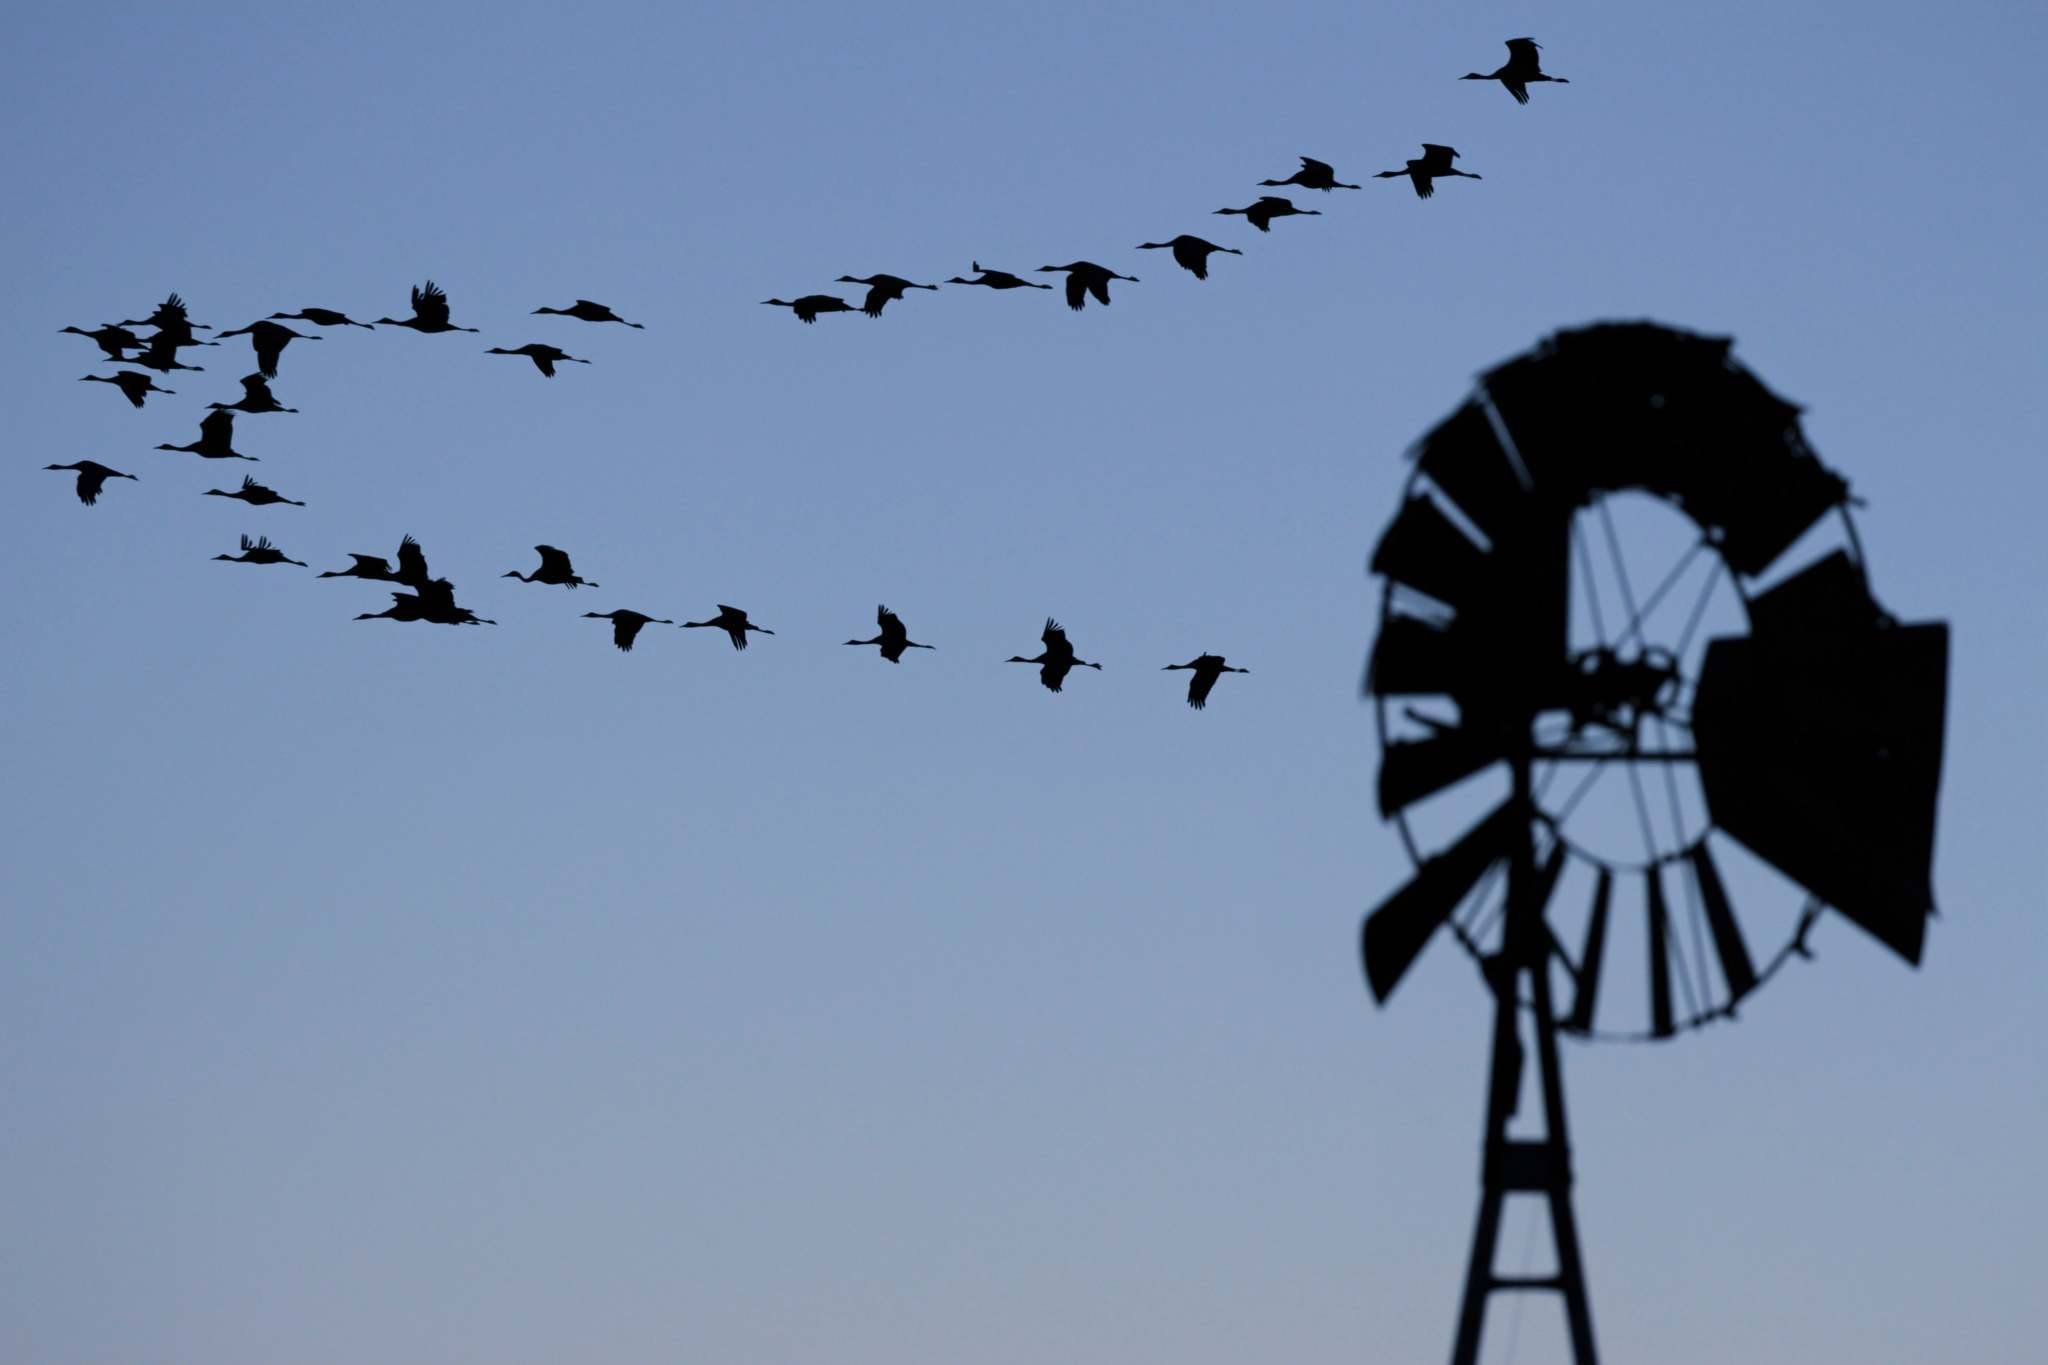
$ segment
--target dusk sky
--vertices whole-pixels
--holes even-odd
[[[1467,959],[1440,938],[1381,1010],[1358,971],[1358,921],[1413,870],[1372,798],[1378,741],[1359,685],[1381,598],[1363,566],[1409,475],[1404,453],[1493,366],[1565,326],[1643,318],[1735,338],[1737,358],[1804,409],[1808,440],[1850,483],[1876,594],[1902,621],[1949,620],[1954,635],[1932,921],[1917,972],[1836,915],[1740,1019],[1660,1046],[1566,1046],[1581,1235],[1604,1359],[1697,1362],[2039,1361],[2048,1207],[2035,1174],[2047,1120],[2048,442],[2042,7],[2003,3],[1618,6],[391,5],[348,5],[37,5],[12,14],[0,64],[11,387],[0,736],[0,1360],[28,1365],[539,1365],[543,1362],[1086,1365],[1437,1361],[1448,1353],[1476,1200],[1489,1004]],[[140,317],[173,289],[220,329],[309,305],[397,318],[429,277],[477,335],[335,328],[284,353],[275,392],[300,414],[241,417],[238,463],[169,453],[253,366],[245,340],[192,350],[142,411],[80,376],[114,370],[65,327]],[[1077,315],[1044,291],[918,290],[876,320],[759,307],[881,270],[921,281],[1085,259],[1141,278]],[[367,621],[388,585],[314,577],[413,534],[490,628]],[[1228,216],[1306,153],[1360,182],[1263,234]],[[625,655],[586,610],[702,620],[722,602],[776,631],[737,654],[714,632],[651,627]],[[1494,1316],[1486,1359],[1568,1360],[1553,1299]],[[1048,614],[1102,667],[1050,696],[1024,667]],[[1528,32],[1558,75],[1524,107],[1479,81]],[[1427,200],[1384,180],[1427,140],[1475,171]],[[882,601],[934,646],[893,667],[860,649]],[[1200,283],[1144,243],[1185,231],[1237,248]],[[1246,667],[1195,713],[1173,664],[1208,650]],[[45,465],[90,458],[134,474],[85,508]],[[597,589],[524,585],[536,542],[565,547]],[[589,359],[552,379],[484,348],[540,341]],[[248,472],[308,506],[249,508],[201,495]],[[644,331],[530,314],[581,297],[607,302]],[[214,562],[263,533],[309,569]],[[1510,1214],[1501,1268],[1522,1265],[1534,1221]],[[1783,936],[1795,890],[1744,906]]]

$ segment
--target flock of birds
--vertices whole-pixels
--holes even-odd
[[[196,333],[216,329],[190,320],[184,301],[174,292],[147,316],[87,329],[68,325],[60,331],[92,340],[109,363],[138,367],[80,379],[112,385],[138,410],[152,394],[175,395],[155,377],[205,369],[179,360],[179,352],[247,336],[257,369],[241,379],[239,400],[209,403],[196,440],[182,445],[161,442],[156,449],[214,459],[257,460],[233,448],[235,416],[298,412],[278,401],[270,387],[285,351],[294,341],[317,342],[324,338],[286,325],[295,321],[326,329],[396,327],[426,334],[480,331],[453,323],[449,298],[432,280],[411,290],[412,316],[360,322],[334,309],[307,307],[266,317],[202,341]],[[349,567],[318,574],[399,584],[389,608],[355,617],[448,625],[496,625],[456,602],[454,582],[430,573],[421,544],[408,534],[398,548],[396,568],[384,557],[351,553]],[[868,286],[859,306],[825,293],[763,303],[788,308],[807,325],[823,314],[858,311],[874,319],[911,289],[936,290],[939,286],[881,273],[840,277],[838,282]],[[682,623],[625,609],[582,615],[611,622],[615,647],[628,652],[648,624],[723,630],[736,650],[746,650],[750,633],[774,635],[736,607],[719,603],[716,616]],[[1101,662],[1081,660],[1060,623],[1047,618],[1036,657],[1012,656],[1007,662],[1037,665],[1042,686],[1057,694],[1074,668],[1102,669]],[[1508,40],[1509,61],[1492,73],[1470,72],[1459,79],[1499,81],[1516,102],[1527,105],[1529,84],[1567,81],[1541,72],[1537,43],[1527,37]],[[1449,146],[1424,143],[1422,156],[1372,178],[1407,178],[1420,198],[1429,199],[1439,178],[1482,178],[1452,165],[1459,154]],[[1039,267],[1039,273],[1064,273],[1066,301],[1077,312],[1092,298],[1109,305],[1111,280],[1139,281],[1091,261]],[[1177,265],[1203,281],[1211,255],[1243,252],[1183,233],[1167,241],[1140,243],[1137,249],[1170,251]],[[1210,652],[1185,663],[1166,665],[1163,671],[1190,670],[1187,704],[1200,710],[1224,673],[1249,673]],[[566,551],[539,544],[540,564],[530,573],[504,573],[525,583],[575,588],[600,586],[576,573]],[[844,641],[849,646],[875,646],[883,659],[896,664],[908,650],[935,647],[910,640],[900,616],[881,605],[875,637]],[[108,480],[137,477],[88,459],[44,468],[76,474],[76,496],[87,506],[96,504]],[[1362,188],[1338,180],[1331,164],[1304,155],[1292,176],[1258,184],[1323,191]],[[1219,215],[1242,216],[1263,233],[1277,217],[1320,214],[1279,195],[1265,195],[1246,207],[1214,210]],[[545,342],[489,349],[486,354],[524,357],[550,379],[559,363],[593,363]],[[243,535],[236,555],[219,554],[214,559],[247,564],[311,566],[289,557],[266,536]],[[238,489],[207,489],[205,495],[238,500],[252,507],[305,505],[245,475]],[[566,308],[538,307],[532,313],[643,329],[602,304],[580,298]],[[1054,287],[975,263],[973,279],[955,276],[944,283],[1006,290]],[[147,337],[129,329],[153,328]]]

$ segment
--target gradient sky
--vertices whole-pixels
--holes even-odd
[[[2005,1],[1943,6],[1287,6],[45,5],[12,15],[0,66],[11,380],[0,934],[0,1357],[23,1365],[646,1361],[853,1365],[1430,1361],[1447,1353],[1474,1206],[1487,1010],[1467,964],[1442,942],[1377,1012],[1354,957],[1359,915],[1409,874],[1371,799],[1376,743],[1357,680],[1379,607],[1361,564],[1399,496],[1403,450],[1494,364],[1563,325],[1643,316],[1728,335],[1856,490],[1877,592],[1895,613],[1955,628],[1935,924],[1916,974],[1841,919],[1731,1027],[1659,1047],[1566,1049],[1595,1326],[1614,1361],[2038,1360],[2048,1206],[2033,1175],[2048,1114],[2042,856],[2048,746],[2040,60],[2048,17]],[[142,413],[77,377],[108,369],[58,327],[140,315],[173,288],[218,327],[315,304],[376,318],[431,275],[481,337],[349,332],[287,352],[277,391],[303,414],[243,419],[235,470],[163,453],[246,368],[247,351],[206,350]],[[879,270],[925,279],[1087,257],[1143,278],[1076,317],[1049,295],[951,290],[808,328],[756,303]],[[352,622],[380,587],[210,561],[246,529],[325,569],[415,533],[495,631]],[[1210,214],[1312,153],[1351,175],[1399,165],[1424,140],[1454,144],[1478,173],[1423,204],[1397,182],[1326,196],[1266,237]],[[708,633],[658,630],[622,656],[584,609],[698,618],[725,600],[779,631],[742,656]],[[1452,80],[1532,30],[1570,83],[1519,109],[1496,87]],[[1048,612],[1105,668],[1049,697],[1021,667]],[[878,599],[939,648],[892,669],[837,642],[868,633]],[[1253,668],[1196,715],[1163,665],[1211,648]],[[1185,230],[1245,249],[1200,284],[1136,244]],[[544,540],[604,588],[571,594],[501,580]],[[141,475],[84,509],[43,465],[84,457]],[[309,507],[249,510],[197,495],[248,468]],[[1512,1328],[1519,1361],[1561,1359],[1556,1307],[1536,1298]],[[535,339],[593,358],[550,381],[481,349]],[[582,295],[648,323],[641,333],[527,315]]]

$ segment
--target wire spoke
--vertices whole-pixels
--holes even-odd
[[[1636,606],[1626,567],[1625,560],[1607,501],[1602,498],[1598,506],[1623,602],[1632,619],[1639,619],[1642,613]]]
[[[1580,519],[1574,516],[1569,536],[1580,561],[1582,578],[1586,587],[1586,593],[1593,620],[1598,646],[1605,648],[1608,642],[1591,556],[1580,530]]]

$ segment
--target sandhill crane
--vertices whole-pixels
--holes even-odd
[[[81,377],[79,382],[101,382],[115,385],[135,408],[141,409],[144,405],[146,395],[150,393],[175,394],[175,391],[158,387],[151,376],[137,371],[122,371],[112,376],[89,375]]]
[[[242,328],[219,332],[217,336],[221,339],[242,335],[249,335],[259,366],[259,373],[266,378],[276,378],[278,360],[283,350],[293,339],[322,340],[319,336],[300,333],[279,323],[268,320],[260,320]]]
[[[1540,69],[1539,45],[1531,38],[1523,37],[1505,41],[1510,55],[1508,62],[1492,73],[1469,72],[1459,79],[1498,80],[1518,103],[1525,105],[1530,101],[1526,86],[1535,82],[1570,83],[1568,79],[1546,75]]]
[[[871,286],[862,306],[862,310],[869,318],[879,318],[888,303],[903,298],[907,289],[937,290],[937,284],[919,284],[888,274],[876,274],[869,277],[840,276],[836,282],[864,284]]]
[[[331,327],[352,326],[374,331],[373,324],[359,322],[336,310],[308,307],[293,313],[281,312],[270,315],[270,320],[303,320],[315,325]]]
[[[550,378],[554,377],[554,367],[557,362],[592,363],[588,360],[571,356],[554,346],[538,343],[530,343],[514,349],[489,348],[485,354],[520,356],[530,359],[543,376]]]
[[[1198,237],[1182,233],[1166,242],[1150,242],[1139,245],[1138,249],[1170,249],[1176,263],[1200,280],[1208,279],[1207,261],[1210,254],[1217,252],[1243,255],[1239,249],[1222,247]]]
[[[256,482],[253,477],[245,476],[240,489],[233,492],[210,488],[203,495],[220,496],[243,501],[252,506],[265,506],[279,503],[304,507],[305,503],[284,497],[268,487]]]
[[[566,586],[572,589],[582,586],[601,586],[575,574],[568,553],[546,544],[534,547],[541,557],[541,563],[538,569],[528,576],[517,571],[510,571],[501,576],[515,578],[524,582]]]
[[[119,325],[126,327],[137,326],[150,326],[183,338],[178,344],[191,344],[189,338],[193,330],[212,330],[211,325],[190,323],[186,305],[180,296],[174,292],[145,319],[123,320]]]
[[[392,593],[393,605],[382,612],[358,614],[355,620],[388,619],[404,622],[424,621],[435,624],[453,625],[476,624],[498,624],[493,620],[478,617],[469,609],[457,606],[454,601],[453,584],[445,579],[435,579],[413,593]]]
[[[1334,168],[1329,164],[1307,156],[1300,156],[1301,167],[1291,176],[1283,180],[1266,179],[1257,183],[1263,186],[1272,187],[1290,185],[1327,192],[1336,188],[1360,189],[1360,185],[1335,181]]]
[[[352,565],[342,571],[323,571],[318,577],[356,577],[367,580],[396,582],[420,589],[430,583],[424,558],[417,541],[406,534],[399,550],[400,569],[394,571],[387,560],[381,557],[350,553]]]
[[[53,464],[44,466],[45,470],[60,471],[73,471],[77,472],[76,493],[80,502],[88,506],[95,505],[106,480],[110,478],[125,478],[138,481],[136,477],[89,460],[83,460],[72,464]]]
[[[1203,709],[1215,683],[1223,673],[1250,673],[1249,669],[1229,667],[1223,656],[1205,653],[1187,663],[1164,666],[1162,671],[1193,670],[1186,701],[1192,709]]]
[[[804,296],[792,301],[785,301],[778,298],[762,301],[764,306],[779,306],[791,308],[799,320],[807,324],[814,323],[820,314],[859,311],[838,297],[817,294]]]
[[[1321,210],[1300,210],[1288,198],[1268,195],[1260,197],[1256,202],[1244,208],[1225,208],[1213,211],[1217,214],[1245,216],[1252,225],[1262,232],[1270,232],[1270,223],[1275,217],[1296,216],[1320,216]]]
[[[686,621],[681,624],[683,628],[717,628],[726,631],[735,650],[745,650],[748,646],[746,635],[749,631],[773,635],[774,631],[751,624],[745,611],[725,604],[718,604],[718,615],[706,621]]]
[[[405,534],[397,553],[399,568],[397,581],[413,587],[417,590],[425,590],[429,583],[436,580],[431,579],[423,549],[418,541],[409,534]]]
[[[259,537],[252,541],[247,535],[241,535],[240,546],[243,553],[237,556],[223,554],[214,556],[214,560],[264,565],[287,563],[307,568],[305,563],[289,558],[280,550],[273,546],[267,537]]]
[[[74,326],[68,326],[60,330],[60,334],[77,334],[92,340],[102,350],[105,360],[126,363],[125,351],[142,347],[143,340],[125,327],[112,324],[103,324],[98,328],[90,331]]]
[[[447,294],[429,279],[421,286],[412,287],[410,295],[414,316],[403,321],[386,317],[377,319],[375,324],[403,327],[425,334],[453,332],[476,332],[480,329],[455,326],[450,321],[450,306]]]
[[[1102,664],[1078,659],[1063,627],[1052,618],[1048,617],[1041,637],[1044,647],[1040,655],[1030,659],[1013,655],[1007,662],[1041,665],[1040,678],[1042,685],[1050,691],[1057,693],[1062,691],[1065,678],[1071,669],[1078,666],[1101,670]]]
[[[973,279],[952,276],[944,283],[964,285],[979,285],[998,290],[1025,288],[1051,290],[1053,286],[1039,282],[1028,281],[1012,273],[981,267],[976,260],[971,266],[978,276]]]
[[[899,617],[885,606],[877,606],[878,636],[868,640],[848,640],[844,644],[857,646],[878,645],[881,658],[893,663],[898,663],[903,653],[910,648],[932,649],[936,647],[909,640],[906,628]]]
[[[213,410],[230,410],[254,414],[279,412],[296,413],[298,409],[282,406],[274,397],[265,378],[259,374],[251,374],[240,379],[245,394],[241,399],[229,404],[215,403],[207,405]]]
[[[257,458],[234,451],[232,447],[234,412],[223,408],[217,408],[207,413],[200,423],[200,438],[196,441],[182,446],[159,442],[155,449],[196,454],[204,458],[217,459],[233,458],[256,462]]]
[[[571,317],[592,323],[613,322],[637,329],[643,328],[643,324],[628,321],[616,315],[608,306],[585,299],[578,299],[569,308],[556,308],[545,306],[532,310],[535,315],[547,314]]]
[[[622,652],[630,652],[639,631],[647,624],[675,624],[672,620],[651,617],[635,611],[621,609],[606,613],[587,612],[583,614],[586,619],[606,619],[612,621],[614,645]]]
[[[179,347],[167,333],[159,332],[148,339],[138,353],[124,362],[166,374],[176,370],[203,371],[204,367],[184,364],[176,358]],[[201,342],[192,340],[181,344],[188,346],[215,346],[218,342]]]
[[[1410,179],[1418,196],[1425,199],[1433,196],[1433,180],[1437,178],[1454,177],[1481,179],[1479,175],[1454,168],[1450,162],[1460,154],[1454,149],[1440,144],[1422,144],[1425,155],[1421,158],[1408,160],[1404,169],[1377,173],[1374,178],[1384,179],[1405,176]]]
[[[1093,262],[1079,261],[1062,266],[1045,266],[1038,268],[1041,273],[1068,272],[1064,296],[1071,310],[1079,311],[1084,308],[1087,295],[1092,294],[1101,305],[1106,306],[1110,303],[1109,283],[1112,279],[1139,282],[1138,277],[1121,275]]]

